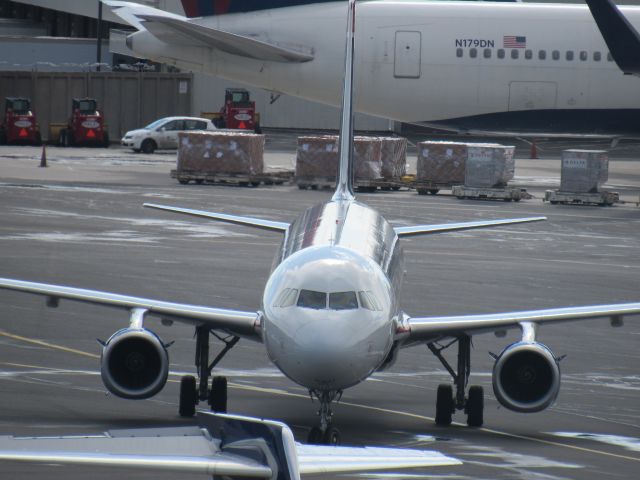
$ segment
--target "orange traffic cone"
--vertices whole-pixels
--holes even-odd
[[[41,158],[40,165],[38,165],[42,168],[46,168],[47,167],[46,148],[46,147],[43,143]]]
[[[535,138],[531,144],[530,157],[530,159],[538,159],[538,155],[537,148]]]

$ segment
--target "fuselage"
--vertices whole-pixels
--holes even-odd
[[[355,107],[357,111],[411,123],[429,123],[469,129],[545,130],[559,133],[573,131],[598,133],[636,131],[640,122],[640,80],[623,75],[608,54],[608,50],[587,7],[582,5],[466,2],[389,1],[364,1],[359,4],[359,30],[355,37],[359,53],[355,68]],[[344,1],[208,17],[193,21],[209,27],[254,37],[272,43],[313,52],[314,60],[304,63],[266,62],[233,55],[205,47],[184,47],[159,42],[149,35],[137,35],[132,44],[135,50],[160,60],[271,90],[334,105],[339,105],[342,70],[336,59],[343,55],[342,33],[344,18]],[[632,24],[640,27],[640,7],[622,7],[623,12]]]
[[[403,259],[397,236],[392,226],[376,211],[356,201],[332,201],[309,208],[291,225],[275,258],[273,270],[265,288],[263,299],[263,337],[269,356],[282,372],[294,381],[312,390],[321,391],[337,391],[359,383],[381,366],[391,351],[400,313],[398,298],[403,272]]]

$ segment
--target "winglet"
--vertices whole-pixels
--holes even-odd
[[[355,34],[355,14],[356,0],[349,0],[347,20],[345,63],[345,68],[343,92],[341,125],[340,129],[339,152],[339,169],[336,190],[332,198],[333,201],[348,200],[354,200],[353,183],[353,104],[352,100],[353,92],[353,73]]]
[[[620,69],[626,74],[640,75],[640,36],[638,32],[621,12],[612,0],[585,0],[608,47],[613,58]]]

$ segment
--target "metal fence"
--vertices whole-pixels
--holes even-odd
[[[158,118],[175,115],[189,115],[192,109],[193,74],[173,73],[74,72],[70,73],[4,71],[0,73],[0,107],[4,113],[4,97],[26,97],[31,99],[32,107],[38,118],[42,134],[43,140],[49,140],[49,124],[65,123],[71,115],[71,98],[86,97],[95,98],[108,126],[110,138],[114,140],[119,139],[126,131],[141,127]]]

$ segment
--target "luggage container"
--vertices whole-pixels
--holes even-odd
[[[585,150],[571,149],[562,151],[561,179],[560,192],[589,193],[597,193],[599,188],[608,180],[608,152],[603,150]]]
[[[414,185],[419,194],[437,194],[440,189],[449,188],[455,185],[464,183],[466,161],[468,153],[468,144],[459,142],[426,141],[418,143],[417,175]]]
[[[509,180],[513,179],[515,168],[514,155],[515,147],[496,144],[468,144],[468,152],[466,161],[464,183],[465,187],[486,188],[499,188],[506,187]]]

